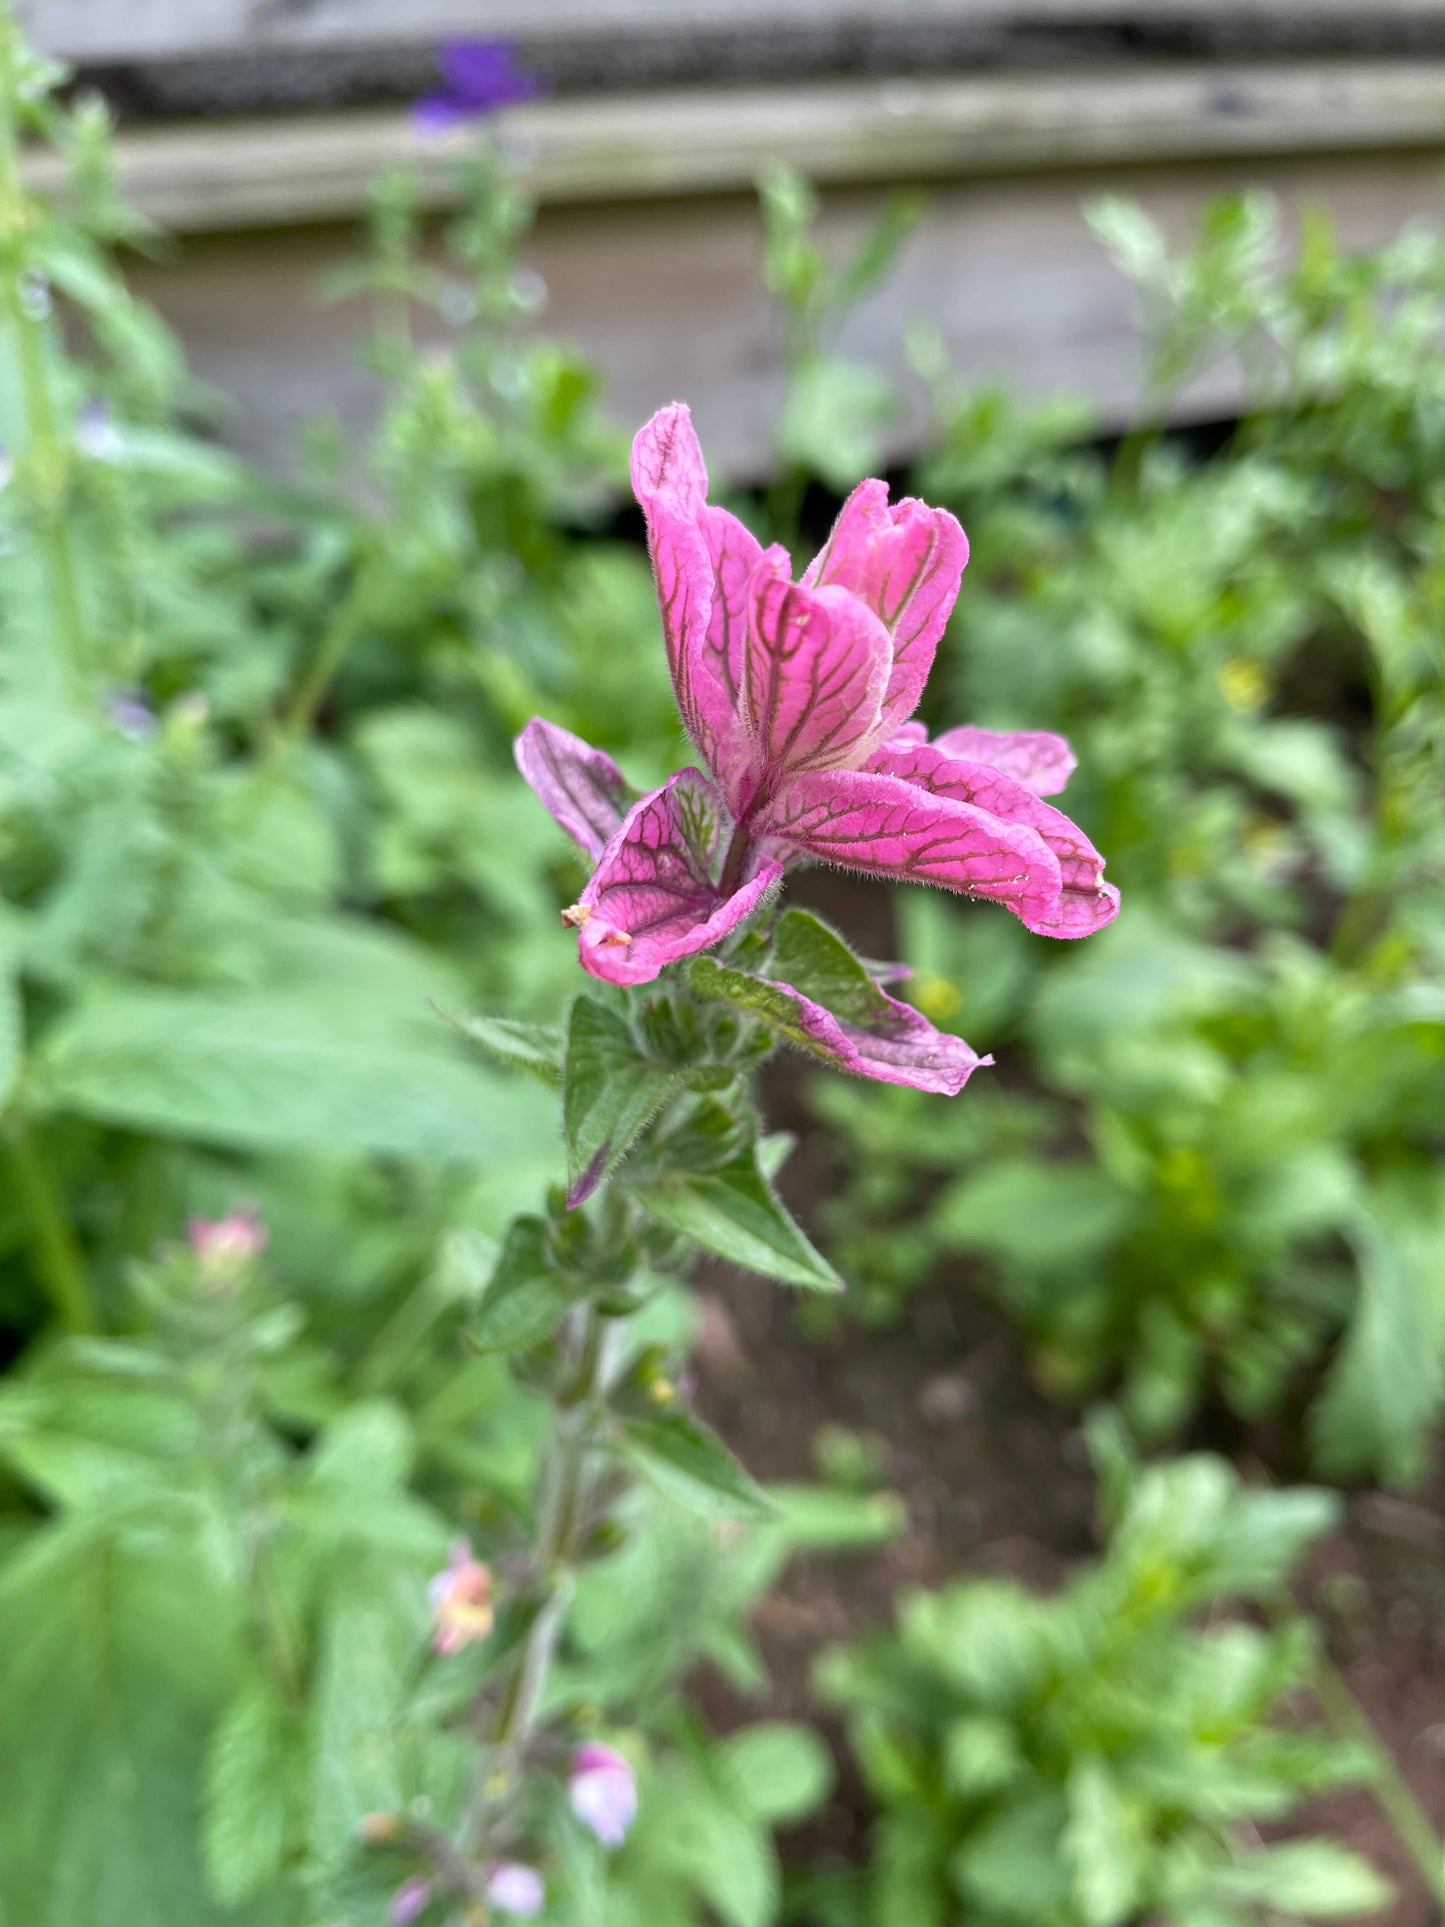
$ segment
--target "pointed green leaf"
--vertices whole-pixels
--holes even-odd
[[[634,1189],[636,1197],[651,1217],[711,1252],[762,1275],[813,1290],[842,1291],[844,1283],[787,1212],[759,1166],[755,1149],[749,1147],[717,1170],[670,1172]]]
[[[574,1286],[553,1262],[548,1247],[546,1226],[540,1218],[528,1216],[516,1218],[508,1228],[503,1247],[477,1310],[464,1329],[465,1341],[479,1353],[503,1353],[528,1349],[550,1336],[577,1295]]]
[[[643,1055],[623,1015],[582,995],[573,1004],[568,1025],[563,1102],[570,1205],[581,1204],[625,1156],[650,1118],[681,1089],[681,1077],[660,1068]]]
[[[351,1007],[339,1004],[329,1022],[268,995],[217,996],[175,991],[105,990],[86,1000],[49,1034],[36,1066],[49,1103],[104,1122],[246,1148],[308,1144],[373,1150],[423,1159],[481,1162],[536,1146],[552,1129],[543,1095],[513,1080],[501,1086],[488,1072],[443,1049],[375,1037]]]
[[[766,1518],[773,1511],[765,1495],[737,1459],[710,1429],[688,1414],[675,1412],[652,1418],[627,1418],[622,1421],[620,1443],[623,1453],[659,1488],[691,1509],[709,1516]]]
[[[207,1759],[202,1845],[208,1879],[216,1898],[229,1906],[250,1898],[280,1879],[285,1851],[289,1809],[304,1762],[297,1723],[263,1676],[246,1682],[220,1720]]]
[[[1359,1269],[1359,1296],[1355,1314],[1310,1421],[1320,1469],[1333,1478],[1373,1475],[1404,1486],[1414,1482],[1423,1470],[1429,1423],[1438,1409],[1443,1378],[1433,1299],[1445,1257],[1445,1235],[1426,1235],[1423,1228],[1390,1226],[1364,1214],[1351,1232]]]
[[[438,1006],[439,1014],[467,1039],[477,1044],[493,1058],[510,1067],[529,1072],[552,1088],[561,1082],[564,1038],[559,1027],[518,1021],[487,1015],[468,1015],[449,1011]]]
[[[1288,1914],[1316,1918],[1354,1916],[1378,1910],[1391,1896],[1392,1888],[1371,1863],[1336,1842],[1324,1839],[1310,1839],[1284,1843],[1249,1854],[1220,1869],[1215,1878],[1215,1888],[1228,1898],[1251,1902]]]

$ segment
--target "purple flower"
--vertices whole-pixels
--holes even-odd
[[[515,68],[515,46],[504,40],[457,38],[442,43],[437,54],[442,83],[441,88],[414,103],[413,122],[418,131],[430,135],[446,132],[471,120],[483,118],[504,105],[534,98],[541,90],[537,77]]]
[[[545,1890],[542,1877],[536,1869],[521,1863],[504,1862],[492,1864],[486,1871],[485,1896],[489,1904],[498,1911],[520,1918],[533,1919],[542,1912],[545,1902]]]
[[[142,693],[135,688],[119,688],[112,694],[106,706],[109,720],[121,734],[135,741],[144,740],[153,734],[156,726],[155,715]]]
[[[85,455],[92,459],[109,462],[117,459],[121,452],[122,442],[108,404],[103,399],[91,398],[84,402],[77,413],[74,435],[75,446]]]
[[[924,727],[911,721],[967,564],[968,541],[953,515],[910,498],[891,506],[882,480],[862,481],[843,506],[828,541],[797,583],[781,547],[763,548],[734,516],[707,503],[707,473],[686,406],[673,403],[646,423],[633,442],[632,484],[646,516],[667,652],[681,717],[709,772],[687,767],[640,799],[608,757],[541,718],[530,722],[515,744],[519,768],[555,818],[597,863],[592,878],[564,919],[578,930],[580,961],[593,975],[619,985],[648,983],[667,965],[717,944],[759,907],[791,865],[820,860],[885,878],[916,880],[1003,903],[1033,931],[1056,937],[1084,937],[1113,919],[1119,899],[1092,844],[1064,814],[1041,799],[1061,788],[1075,764],[1066,742],[1047,732],[1001,734],[967,726],[928,742]],[[907,1007],[883,998],[861,1027],[890,1029],[889,1071],[827,1039],[825,1053],[860,1073],[933,1090],[957,1090],[979,1060],[929,1043],[939,1035]],[[843,1014],[801,999],[801,1019],[825,1032]]]
[[[613,1749],[599,1742],[587,1742],[574,1749],[568,1781],[569,1800],[575,1814],[606,1848],[615,1848],[622,1843],[637,1813],[638,1799],[635,1777],[629,1763]]]
[[[410,1927],[424,1911],[432,1898],[433,1883],[427,1876],[415,1875],[403,1882],[393,1896],[388,1909],[388,1920],[392,1927]]]

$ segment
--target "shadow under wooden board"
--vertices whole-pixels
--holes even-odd
[[[1105,427],[1123,423],[1138,397],[1139,357],[1134,293],[1084,226],[1080,206],[1096,193],[1128,194],[1181,239],[1212,196],[1242,186],[1266,186],[1278,193],[1288,218],[1312,202],[1329,207],[1345,245],[1358,249],[1383,243],[1410,218],[1442,212],[1442,156],[1424,152],[1068,171],[935,184],[924,216],[887,287],[858,310],[841,339],[842,351],[902,372],[904,330],[917,319],[937,326],[964,379],[1003,383],[1026,397],[1078,394],[1092,403]],[[765,471],[781,392],[773,324],[758,279],[758,215],[751,195],[543,207],[529,253],[551,293],[544,328],[577,346],[603,373],[609,413],[625,427],[673,397],[690,400],[715,469],[739,480]],[[139,266],[134,282],[179,328],[200,376],[233,398],[237,409],[227,431],[235,444],[270,461],[283,458],[304,420],[327,412],[359,427],[375,405],[369,379],[353,361],[365,318],[355,304],[323,308],[314,292],[325,270],[356,251],[355,230],[337,225],[187,237],[162,266]],[[880,189],[848,188],[825,198],[824,231],[830,243],[845,248],[882,205]],[[1194,386],[1184,412],[1196,420],[1228,414],[1239,401],[1236,372],[1222,365]],[[894,452],[906,452],[921,431],[921,412],[898,423]]]
[[[424,42],[450,33],[524,38],[533,43],[591,35],[636,36],[724,30],[737,36],[786,28],[813,32],[852,31],[942,23],[1018,26],[1206,27],[1221,18],[1261,30],[1281,22],[1294,28],[1369,17],[1381,25],[1441,22],[1445,0],[1287,0],[412,0],[404,8],[392,0],[129,0],[20,0],[19,14],[44,50],[81,63],[181,58],[201,54],[243,54],[274,47],[321,47],[366,43]]]

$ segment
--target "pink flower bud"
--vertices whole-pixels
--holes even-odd
[[[388,1911],[388,1919],[392,1927],[408,1927],[424,1912],[432,1897],[432,1882],[427,1876],[415,1875],[403,1882],[393,1895]]]
[[[613,1749],[596,1741],[579,1745],[573,1753],[568,1785],[569,1799],[575,1814],[606,1848],[620,1846],[637,1814],[638,1800],[635,1776],[629,1763]]]
[[[492,1577],[488,1566],[475,1559],[465,1538],[453,1542],[447,1567],[433,1577],[428,1590],[434,1617],[433,1647],[440,1655],[449,1656],[489,1636],[493,1626]]]
[[[269,1235],[254,1205],[244,1203],[220,1220],[192,1218],[187,1227],[188,1242],[208,1273],[224,1276],[234,1274],[261,1255],[268,1243]]]
[[[493,1863],[487,1870],[485,1896],[490,1905],[498,1911],[515,1917],[529,1919],[534,1918],[542,1912],[545,1902],[545,1889],[541,1875],[536,1869],[521,1863]]]

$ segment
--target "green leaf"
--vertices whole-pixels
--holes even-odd
[[[625,1455],[660,1489],[694,1511],[710,1516],[767,1518],[772,1512],[768,1499],[741,1464],[711,1430],[689,1415],[674,1411],[654,1418],[630,1417],[621,1421],[619,1444]]]
[[[313,1016],[266,997],[217,998],[177,992],[115,990],[96,994],[50,1034],[39,1057],[49,1104],[109,1123],[247,1148],[308,1144],[365,1149],[428,1160],[479,1163],[528,1148],[551,1133],[548,1108],[541,1094],[514,1084],[502,1086],[445,1051],[369,1040],[363,1023],[328,1029]]]
[[[737,1801],[758,1818],[778,1827],[792,1825],[815,1812],[826,1801],[834,1780],[833,1758],[821,1737],[811,1727],[783,1722],[762,1722],[730,1735],[719,1747],[722,1764],[734,1788]]]
[[[568,1163],[569,1203],[582,1201],[623,1159],[649,1120],[681,1087],[681,1076],[661,1070],[641,1053],[624,1016],[588,997],[580,995],[572,1005],[567,1034],[563,1110]]]
[[[236,1915],[221,1911],[206,1888],[198,1846],[200,1797],[208,1738],[234,1683],[240,1652],[235,1599],[196,1549],[159,1529],[107,1536],[64,1526],[33,1535],[0,1574],[0,1757],[14,1764],[0,1808],[0,1849],[6,1916],[29,1927],[88,1927],[99,1918],[162,1927],[239,1927]]]
[[[1249,1854],[1219,1869],[1212,1884],[1227,1898],[1248,1901],[1311,1918],[1329,1918],[1374,1912],[1392,1897],[1391,1885],[1368,1861],[1335,1842],[1321,1838],[1287,1843]]]
[[[508,1228],[501,1252],[477,1309],[463,1330],[466,1342],[483,1355],[526,1350],[549,1337],[577,1296],[576,1287],[557,1267],[551,1256],[546,1223],[537,1217],[527,1216],[516,1218]]]
[[[705,1172],[670,1172],[634,1189],[636,1197],[651,1217],[712,1253],[766,1276],[813,1290],[842,1291],[842,1280],[790,1217],[758,1165],[756,1150],[749,1147],[718,1169]]]
[[[1007,1785],[1023,1768],[1015,1728],[1009,1720],[979,1713],[951,1721],[943,1735],[943,1764],[949,1790],[968,1800],[993,1792]]]
[[[563,1037],[557,1026],[528,1023],[486,1015],[466,1015],[443,1010],[439,1013],[464,1036],[507,1066],[527,1071],[550,1087],[555,1087],[562,1081]]]
[[[1066,1792],[1069,1817],[1062,1844],[1074,1871],[1074,1889],[1081,1914],[1088,1927],[1116,1927],[1131,1916],[1140,1902],[1143,1870],[1141,1829],[1105,1766],[1097,1759],[1082,1759],[1070,1771]]]
[[[0,1108],[8,1103],[21,1070],[24,1050],[23,1013],[19,980],[20,942],[16,915],[7,908],[0,909]]]
[[[1310,1420],[1319,1469],[1334,1479],[1372,1474],[1395,1484],[1411,1485],[1423,1472],[1429,1425],[1437,1409],[1445,1382],[1433,1301],[1445,1256],[1445,1239],[1401,1232],[1364,1213],[1351,1234],[1359,1266],[1359,1295],[1354,1317]]]
[[[950,1247],[980,1250],[1032,1270],[1045,1271],[1078,1264],[1109,1248],[1127,1227],[1135,1207],[1127,1194],[1098,1168],[1078,1162],[998,1158],[949,1188],[938,1204],[935,1219],[938,1234]]]
[[[1037,1927],[1037,1923],[1064,1918],[1071,1899],[1071,1881],[1061,1845],[1067,1817],[1063,1796],[1052,1788],[1041,1788],[1004,1806],[957,1849],[949,1865],[959,1893],[988,1914]]]
[[[243,1686],[217,1726],[207,1761],[202,1846],[210,1886],[217,1899],[229,1906],[252,1897],[281,1878],[291,1804],[302,1759],[296,1723],[264,1677],[258,1677]]]

